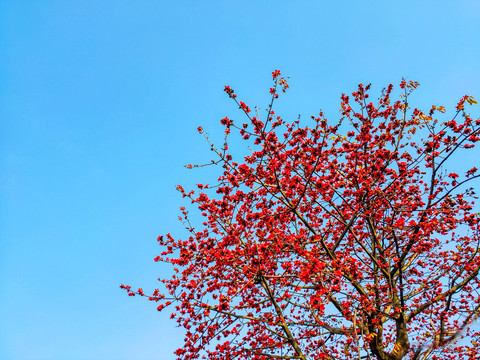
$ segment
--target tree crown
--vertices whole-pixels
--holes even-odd
[[[474,120],[466,111],[466,107],[477,103],[473,97],[465,96],[459,101],[451,118],[441,123],[436,116],[445,116],[445,107],[433,105],[428,112],[409,108],[409,97],[419,83],[401,80],[399,100],[392,100],[393,85],[386,86],[375,103],[370,101],[370,85],[361,85],[349,96],[341,95],[341,120],[332,124],[321,114],[311,117],[311,126],[305,126],[298,120],[289,123],[273,112],[274,101],[289,88],[287,79],[277,70],[272,73],[271,101],[264,122],[226,85],[225,92],[245,114],[246,122],[240,124],[227,117],[221,120],[227,138],[233,130],[251,145],[251,152],[240,161],[235,159],[226,142],[220,149],[213,145],[202,128],[197,130],[205,135],[224,170],[216,186],[198,184],[199,192],[177,189],[197,206],[205,220],[200,228],[191,226],[188,211],[182,206],[182,220],[190,233],[186,240],[175,240],[170,234],[157,238],[164,251],[154,259],[172,264],[176,271],[172,277],[160,279],[166,291],[155,290],[150,296],[123,284],[129,295],[141,295],[160,303],[158,310],[175,305],[172,317],[186,329],[185,345],[175,352],[179,359],[389,359],[478,359],[477,343],[480,332],[471,326],[480,313],[479,276],[479,214],[474,212],[474,189],[466,185],[479,177],[475,166],[461,174],[456,170],[455,157],[473,147],[480,138],[480,120]]]

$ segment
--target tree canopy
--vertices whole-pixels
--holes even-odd
[[[122,284],[130,295],[141,295],[157,303],[159,312],[170,307],[173,317],[186,331],[184,346],[176,351],[177,359],[370,359],[389,360],[412,359],[480,359],[480,331],[472,325],[480,314],[480,221],[474,207],[475,193],[471,183],[480,176],[474,164],[460,172],[458,159],[480,140],[480,119],[472,119],[467,110],[477,101],[466,94],[450,112],[442,106],[433,106],[426,111],[410,107],[409,100],[418,83],[402,80],[394,98],[394,85],[384,88],[374,102],[370,100],[370,85],[361,85],[349,96],[341,95],[340,120],[331,122],[321,113],[307,121],[286,121],[273,111],[277,96],[288,89],[287,79],[277,70],[272,73],[271,101],[263,118],[238,99],[233,89],[226,85],[225,92],[244,112],[245,122],[224,118],[220,121],[225,128],[225,144],[217,148],[200,128],[218,158],[214,162],[223,168],[216,185],[198,184],[198,190],[186,191],[180,185],[176,188],[199,209],[205,221],[199,226],[191,225],[188,211],[182,206],[182,220],[191,235],[181,241],[168,234],[157,239],[164,251],[154,260],[173,264],[174,276],[160,279],[164,286],[150,295]],[[249,154],[236,157],[227,140],[236,133],[249,144]]]

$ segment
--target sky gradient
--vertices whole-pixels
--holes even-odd
[[[172,351],[183,343],[183,332],[164,314],[158,314],[153,303],[129,297],[118,288],[122,282],[151,292],[157,285],[156,277],[167,275],[169,268],[152,260],[161,251],[156,244],[156,236],[169,232],[177,238],[187,235],[177,220],[179,206],[186,205],[174,186],[180,183],[187,189],[193,184],[214,179],[221,169],[211,167],[193,171],[185,169],[184,164],[209,162],[212,158],[208,145],[195,129],[201,125],[216,141],[222,141],[219,118],[241,115],[222,90],[228,83],[250,107],[267,105],[272,70],[279,69],[290,78],[290,91],[279,100],[277,111],[289,120],[301,113],[306,119],[323,109],[328,119],[337,119],[341,92],[353,92],[357,83],[372,83],[373,93],[390,83],[398,84],[403,76],[422,84],[412,97],[414,104],[427,109],[433,104],[452,109],[461,96],[468,94],[480,99],[480,49],[478,45],[480,2],[474,1],[290,1],[129,1],[7,0],[0,3],[0,360],[173,359]],[[473,155],[463,160],[466,167],[476,159]]]

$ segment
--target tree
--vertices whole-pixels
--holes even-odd
[[[156,290],[149,296],[126,285],[121,286],[132,296],[137,294],[159,303],[158,310],[175,306],[172,316],[186,330],[185,345],[175,352],[179,359],[430,359],[480,359],[479,332],[474,323],[480,313],[480,228],[479,213],[474,213],[474,190],[466,186],[479,177],[476,166],[459,174],[449,168],[458,166],[458,158],[480,140],[480,120],[473,120],[464,108],[477,102],[472,96],[463,96],[449,121],[439,122],[435,116],[446,116],[444,106],[433,106],[427,113],[409,106],[410,95],[419,83],[403,80],[400,84],[400,98],[394,102],[392,84],[384,89],[375,104],[369,101],[370,86],[360,84],[352,96],[341,95],[341,119],[331,126],[323,114],[311,118],[311,127],[305,126],[298,120],[287,123],[271,109],[280,92],[288,88],[287,80],[275,70],[267,118],[262,122],[228,85],[224,90],[246,115],[247,122],[241,125],[226,117],[220,121],[225,127],[226,140],[232,129],[248,142],[253,142],[249,154],[236,163],[226,141],[224,147],[216,148],[200,127],[224,169],[217,186],[197,184],[201,192],[178,190],[199,208],[206,220],[199,229],[191,225],[187,209],[182,207],[182,220],[191,234],[186,240],[175,240],[170,234],[157,238],[164,251],[154,260],[173,264],[175,273],[171,278],[159,279],[165,286],[165,291]]]

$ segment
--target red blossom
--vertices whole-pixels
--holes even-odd
[[[236,98],[236,95],[234,94],[234,90],[229,87],[230,86],[225,86],[224,91],[228,94],[230,98]]]
[[[251,110],[250,109],[244,102],[240,101],[240,103],[239,108],[243,110],[244,110],[244,112],[248,114],[248,112],[249,114]]]
[[[281,74],[280,70],[274,70],[276,71],[272,72],[272,76],[274,80],[275,79],[281,75]]]
[[[227,126],[227,127],[231,125],[232,121],[227,117],[224,118],[220,120],[221,124]]]

